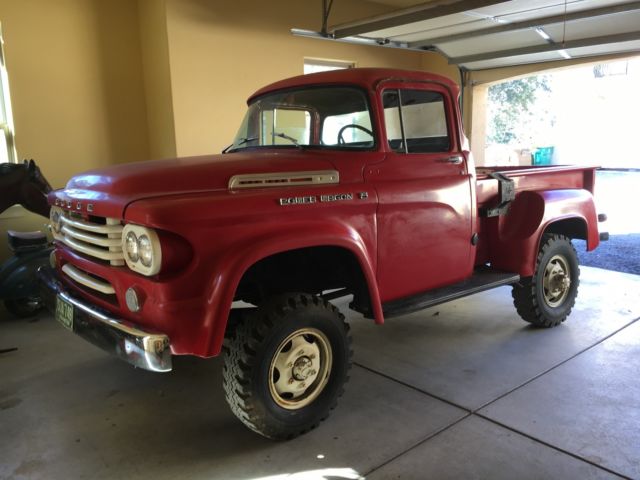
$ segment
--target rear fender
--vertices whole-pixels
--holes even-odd
[[[574,238],[584,238],[587,242],[587,250],[591,251],[599,245],[596,211],[592,194],[586,190],[570,189],[561,190],[531,191],[521,192],[515,199],[506,215],[499,218],[497,232],[491,240],[491,263],[495,268],[518,273],[524,277],[533,276],[537,255],[542,237],[545,232],[557,230]],[[563,224],[580,226],[580,228],[562,228]]]
[[[379,292],[377,287],[374,264],[365,243],[356,230],[341,224],[329,224],[323,225],[316,222],[305,226],[300,224],[279,230],[277,234],[271,234],[245,239],[232,250],[225,252],[224,258],[217,262],[214,269],[215,273],[207,297],[208,309],[205,321],[205,329],[209,331],[208,339],[209,343],[205,349],[210,357],[220,354],[230,310],[237,288],[246,271],[257,262],[272,255],[296,249],[320,246],[332,246],[344,248],[354,254],[358,261],[368,288],[375,322],[379,324],[383,323],[383,316]]]

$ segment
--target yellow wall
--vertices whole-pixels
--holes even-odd
[[[3,30],[19,158],[34,158],[53,187],[62,187],[72,175],[81,171],[118,162],[142,160],[148,157],[147,123],[142,75],[137,3],[127,0],[0,0],[0,20]],[[6,229],[29,230],[42,229],[44,219],[17,208],[0,216],[0,260],[6,255]]]
[[[245,111],[247,97],[264,84],[302,73],[304,57],[355,62],[357,66],[431,70],[458,80],[458,71],[437,54],[404,51],[294,37],[289,33],[292,27],[315,30],[321,27],[321,4],[319,0],[239,0],[232,2],[201,0],[0,0],[0,21],[3,27],[19,158],[34,158],[55,189],[61,187],[76,173],[121,162],[217,152],[230,143]],[[342,0],[335,2],[328,24],[336,24],[386,12],[394,8],[362,0]],[[7,229],[32,230],[42,229],[44,220],[17,207],[0,216],[0,260],[6,256],[5,237]]]
[[[148,156],[145,108],[138,27],[137,4],[128,0],[0,0],[0,21],[3,25],[6,58],[11,89],[18,154],[20,158],[34,158],[42,168],[44,174],[55,187],[63,186],[70,176],[80,171],[117,162],[140,160]]]
[[[147,114],[149,145],[149,156],[154,159],[176,157],[176,145],[171,80],[169,62],[169,43],[167,29],[166,4],[165,0],[138,0],[140,27],[140,34]]]
[[[277,2],[257,0],[240,0],[233,2],[214,2],[207,0],[167,0],[167,11],[169,46],[177,151],[179,155],[191,155],[218,152],[231,143],[246,109],[246,99],[258,88],[276,80],[303,73],[303,62],[305,57],[343,60],[355,62],[358,67],[382,66],[420,70],[423,65],[423,53],[348,44],[291,36],[291,27],[315,30],[320,28],[320,1],[281,0]],[[336,2],[329,23],[338,23],[386,11],[381,6],[354,0],[341,0]]]
[[[449,64],[447,59],[442,55],[432,52],[425,52],[420,54],[421,56],[421,70],[427,71],[439,74],[447,77],[460,85],[460,73],[457,66]]]
[[[316,40],[291,36],[290,29],[294,27],[316,30],[320,28],[320,1],[304,0],[214,2],[207,0],[0,0],[0,21],[4,27],[6,56],[12,92],[18,153],[21,158],[35,158],[54,187],[62,187],[74,173],[115,163],[174,156],[217,152],[231,142],[244,111],[246,98],[258,88],[270,82],[302,73],[304,57],[353,61],[360,67],[375,66],[433,70],[457,80],[457,70],[437,54],[413,52]],[[393,8],[361,0],[342,0],[334,4],[329,23],[335,24],[382,13]]]

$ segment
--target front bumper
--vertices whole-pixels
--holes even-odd
[[[55,314],[58,296],[73,306],[73,332],[91,343],[137,367],[156,372],[167,372],[172,370],[170,343],[168,336],[164,334],[143,329],[127,321],[117,318],[79,298],[70,293],[59,278],[55,270],[48,266],[39,268],[38,274],[42,299],[48,310]]]

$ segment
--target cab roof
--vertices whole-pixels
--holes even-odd
[[[251,103],[256,98],[268,93],[297,87],[331,85],[354,85],[368,90],[375,87],[379,82],[387,80],[408,81],[417,81],[422,82],[431,81],[444,84],[456,99],[460,91],[458,85],[447,77],[427,72],[394,69],[374,68],[349,68],[296,76],[273,83],[262,88],[249,97],[247,103]]]

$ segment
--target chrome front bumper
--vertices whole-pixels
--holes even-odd
[[[97,308],[69,292],[60,280],[56,271],[50,267],[41,267],[38,271],[41,297],[48,310],[55,314],[59,297],[73,306],[73,332],[91,343],[137,367],[156,372],[167,372],[172,370],[170,343],[167,335],[143,329],[127,321],[113,317],[109,313]]]

